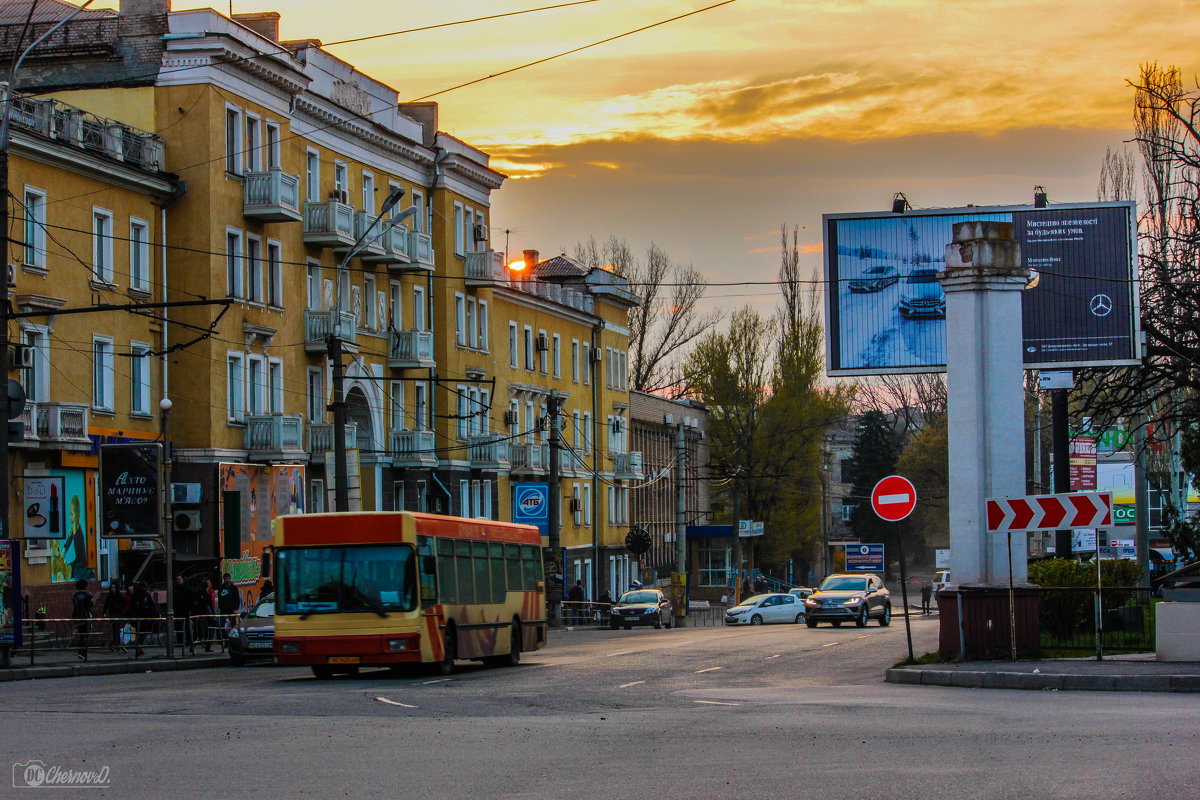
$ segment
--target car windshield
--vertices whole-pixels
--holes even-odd
[[[866,275],[881,275],[889,273],[889,268],[885,267],[875,266],[877,267],[872,267],[866,270]]]
[[[273,600],[269,600],[258,603],[246,616],[253,618],[272,618],[275,613],[275,604]]]
[[[644,603],[656,603],[658,599],[656,593],[645,591],[634,591],[625,593],[618,602],[627,604]]]
[[[909,284],[937,283],[937,270],[916,270],[910,274],[906,281]]]
[[[861,591],[866,589],[866,579],[858,577],[835,576],[827,579],[820,585],[820,591]]]
[[[317,613],[409,611],[416,607],[416,579],[413,549],[410,545],[372,545],[362,546],[287,548],[278,551],[279,585],[276,600],[284,614],[310,614]]]
[[[757,604],[767,597],[767,595],[756,595],[745,599],[737,605],[742,606],[753,606]]]

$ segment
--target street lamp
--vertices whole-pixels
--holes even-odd
[[[389,230],[417,213],[418,207],[412,206],[391,218],[378,231],[374,231],[376,224],[401,200],[405,193],[404,188],[394,187],[384,202],[380,212],[347,252],[339,264],[336,272],[337,292],[334,319],[327,341],[329,355],[333,365],[333,400],[331,404],[334,420],[335,512],[345,512],[349,510],[349,497],[345,440],[346,410],[344,395],[344,374],[342,362],[342,288],[343,276],[351,259],[380,238]]]
[[[159,406],[161,413],[163,441],[162,472],[162,507],[164,543],[166,570],[166,599],[167,603],[166,614],[166,658],[174,658],[174,618],[173,535],[173,521],[170,509],[171,475],[172,469],[170,451],[170,411],[173,405],[169,398],[163,397],[160,401]]]

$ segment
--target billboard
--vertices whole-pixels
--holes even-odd
[[[1024,265],[1032,269],[1030,284],[1023,293],[1022,328],[1026,368],[1067,368],[1138,363],[1135,208],[1131,201],[1032,208],[1028,206],[916,210],[904,213],[828,214],[823,217],[826,295],[827,371],[829,375],[862,375],[944,371],[946,358],[945,296],[936,276],[945,266],[945,246],[951,242],[953,224],[971,220],[1011,222]]]
[[[162,535],[161,479],[162,445],[157,442],[142,444],[105,444],[100,447],[100,534],[102,538],[154,538]]]
[[[883,572],[885,555],[883,543],[877,543],[865,544],[845,545],[845,560],[844,571],[849,572]]]
[[[549,515],[549,486],[545,483],[513,483],[512,487],[513,495],[513,523],[533,525],[538,527],[542,536],[547,536],[549,529],[548,523]]]

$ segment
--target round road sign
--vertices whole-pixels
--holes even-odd
[[[916,498],[915,487],[908,479],[898,475],[891,475],[880,480],[872,490],[871,498],[872,508],[881,519],[892,522],[898,522],[909,516],[915,508]]]

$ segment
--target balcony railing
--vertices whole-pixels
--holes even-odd
[[[544,443],[509,442],[509,457],[511,472],[542,473],[547,470],[549,462],[549,445]]]
[[[305,244],[327,247],[347,247],[355,243],[354,207],[332,199],[322,202],[306,201],[304,205],[304,225],[303,240]]]
[[[313,460],[321,460],[323,453],[334,449],[334,426],[332,422],[309,422],[306,427],[307,433],[307,451]],[[347,422],[345,426],[345,445],[348,450],[357,447],[357,423]]]
[[[392,330],[389,334],[389,347],[388,366],[396,369],[431,367],[435,364],[433,345],[433,332],[416,330],[400,331]]]
[[[246,416],[245,447],[251,460],[270,460],[282,457],[296,457],[303,454],[303,418],[299,415],[261,414]]]
[[[468,436],[468,450],[472,468],[494,471],[509,470],[509,440],[502,434],[486,434]]]
[[[135,167],[150,171],[161,171],[164,153],[164,141],[155,135],[112,120],[102,118],[56,100],[44,100],[18,95],[12,99],[10,121],[14,127],[32,132],[67,145],[101,154]]]
[[[299,204],[299,177],[275,168],[264,172],[247,172],[244,177],[244,204],[243,213],[245,217],[269,222],[298,221],[302,219]]]
[[[435,450],[435,441],[433,431],[429,430],[405,430],[389,430],[389,448],[392,454],[393,466],[398,468],[409,467],[431,467],[437,465],[438,459]]]
[[[486,250],[481,252],[467,253],[465,261],[465,277],[467,286],[482,285],[508,280],[502,254],[493,250]]]
[[[85,404],[58,402],[36,402],[28,401],[18,419],[23,425],[24,441],[14,446],[36,447],[71,450],[89,450],[92,444],[87,434],[88,426],[89,406]]]
[[[375,214],[364,210],[355,210],[354,215],[354,236],[360,247],[359,256],[365,258],[369,256],[378,256],[383,254],[383,249],[380,243],[384,224],[383,219],[377,219]]]
[[[614,453],[609,454],[613,461],[613,472],[615,478],[628,480],[641,478],[643,473],[643,456],[641,452],[635,451],[634,452]]]
[[[413,230],[408,232],[409,243],[408,252],[413,261],[405,267],[416,269],[424,269],[430,271],[434,270],[434,253],[431,234]]]
[[[334,332],[334,323],[338,313],[335,309],[318,311],[314,310],[305,310],[305,348],[307,352],[326,352],[328,348],[327,337]],[[356,318],[352,312],[342,311],[341,316],[340,336],[344,342],[351,345],[356,344]]]
[[[408,229],[402,225],[393,225],[385,228],[377,240],[375,249],[365,250],[360,257],[364,262],[386,264],[396,270],[407,266],[410,259]]]

